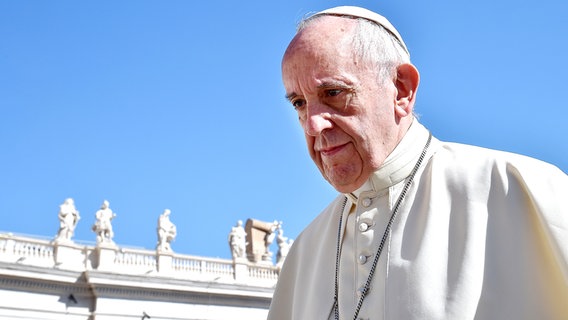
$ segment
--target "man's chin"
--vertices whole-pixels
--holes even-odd
[[[363,185],[365,181],[365,180],[360,181],[362,182],[355,181],[350,183],[333,181],[329,179],[326,180],[339,192],[342,193],[349,193],[353,192]]]
[[[344,193],[348,193],[352,192],[356,190],[364,184],[368,177],[366,179],[363,175],[363,172],[356,166],[351,165],[349,166],[340,166],[339,165],[328,167],[324,166],[320,168],[320,171],[329,184],[335,188],[339,192]]]

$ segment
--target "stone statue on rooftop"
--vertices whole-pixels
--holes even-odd
[[[278,234],[276,238],[278,249],[276,260],[276,264],[280,266],[282,265],[289,251],[292,244],[293,244],[293,240],[288,238],[283,235],[283,230],[281,227],[281,222],[278,230]]]
[[[229,232],[229,237],[228,241],[230,246],[233,259],[241,259],[246,258],[246,233],[244,229],[242,220],[238,220],[236,226],[232,227],[230,234]]]
[[[171,213],[170,209],[165,209],[163,213],[160,216],[158,220],[157,232],[158,236],[157,250],[164,252],[172,252],[171,243],[175,238],[177,234],[177,230],[175,225],[171,222],[169,217]]]
[[[105,243],[112,244],[114,243],[112,239],[114,236],[111,220],[115,218],[116,214],[110,209],[109,202],[105,199],[100,209],[96,213],[96,223],[92,226],[92,230],[97,234],[97,244],[103,244]]]
[[[272,258],[272,253],[270,250],[270,246],[273,242],[276,236],[276,235],[275,231],[280,228],[280,224],[282,223],[275,220],[269,227],[266,231],[265,238],[265,253],[264,260],[268,260]]]
[[[276,234],[275,232],[279,227],[281,223],[277,221],[271,222],[265,222],[253,219],[248,219],[245,226],[246,236],[246,250],[248,261],[255,263],[272,264],[272,253],[270,250],[270,246],[274,241]]]
[[[78,222],[80,218],[79,211],[75,207],[73,198],[67,198],[64,203],[60,205],[60,209],[58,215],[60,225],[55,241],[60,242],[70,242],[73,235]]]

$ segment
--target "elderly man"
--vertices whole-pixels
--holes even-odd
[[[283,80],[287,97],[296,110],[307,141],[308,151],[324,177],[340,194],[297,238],[284,264],[269,313],[269,319],[565,319],[568,315],[568,211],[561,201],[568,193],[568,177],[554,166],[523,156],[437,140],[413,116],[420,73],[410,62],[409,52],[399,33],[384,17],[365,9],[354,7],[338,7],[315,14],[303,21],[285,53],[282,64]]]

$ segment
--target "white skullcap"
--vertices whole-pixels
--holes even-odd
[[[348,16],[365,19],[375,23],[381,26],[393,35],[397,40],[405,51],[410,55],[409,51],[404,42],[401,36],[394,26],[384,17],[374,12],[364,8],[353,6],[340,6],[321,11],[314,14],[309,18],[321,15]]]

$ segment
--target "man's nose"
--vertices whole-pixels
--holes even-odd
[[[327,111],[325,107],[320,104],[315,104],[313,105],[308,105],[307,108],[306,120],[305,122],[304,129],[307,135],[316,136],[320,134],[325,130],[331,128],[333,124],[330,119],[330,115]]]

